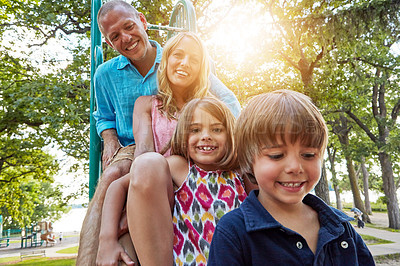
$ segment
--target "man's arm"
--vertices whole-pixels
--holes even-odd
[[[117,149],[121,147],[121,146],[118,139],[117,133],[115,129],[107,129],[100,133],[104,141],[104,145],[102,157],[103,166],[103,170],[109,165],[111,161],[113,156],[117,150]]]
[[[241,110],[241,106],[234,93],[225,86],[215,75],[211,73],[210,76],[210,81],[211,85],[210,88],[210,92],[226,104],[236,118],[239,116]]]

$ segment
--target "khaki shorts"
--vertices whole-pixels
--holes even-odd
[[[120,147],[114,154],[111,160],[110,165],[111,165],[119,161],[127,159],[133,161],[134,159],[134,154],[136,146],[135,144],[132,144],[125,147]]]

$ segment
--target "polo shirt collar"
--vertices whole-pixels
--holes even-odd
[[[249,232],[274,228],[282,228],[283,226],[277,221],[271,215],[262,205],[257,198],[259,191],[254,189],[247,198],[241,205],[240,208],[243,214],[246,228],[246,231]],[[341,224],[346,221],[353,220],[345,214],[339,211],[335,211],[324,203],[321,199],[311,194],[307,194],[303,200],[303,202],[311,207],[318,212],[321,227],[325,227],[333,234],[338,234],[344,231],[344,228]]]

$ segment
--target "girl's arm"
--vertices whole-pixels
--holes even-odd
[[[176,155],[173,155],[166,158],[166,159],[169,165],[170,172],[172,177],[172,180],[177,189],[178,188],[179,188],[187,177],[189,168],[188,163],[186,159],[180,156]]]
[[[152,96],[140,96],[136,101],[134,106],[133,117],[133,132],[136,145],[135,158],[140,155],[146,152],[155,151],[153,138],[152,127],[152,119],[151,115],[152,101]]]
[[[128,265],[133,265],[132,261],[118,242],[118,229],[121,216],[126,200],[130,177],[128,174],[111,183],[106,193],[101,220],[101,227],[99,237],[99,245],[96,262],[96,265],[118,265],[119,260],[123,260]]]

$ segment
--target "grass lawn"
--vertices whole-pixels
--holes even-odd
[[[384,244],[395,243],[391,241],[378,238],[368,235],[360,234],[362,238],[367,245],[373,245]]]
[[[67,248],[60,250],[56,251],[56,253],[65,254],[74,254],[78,253],[78,246],[76,246],[74,247]]]

